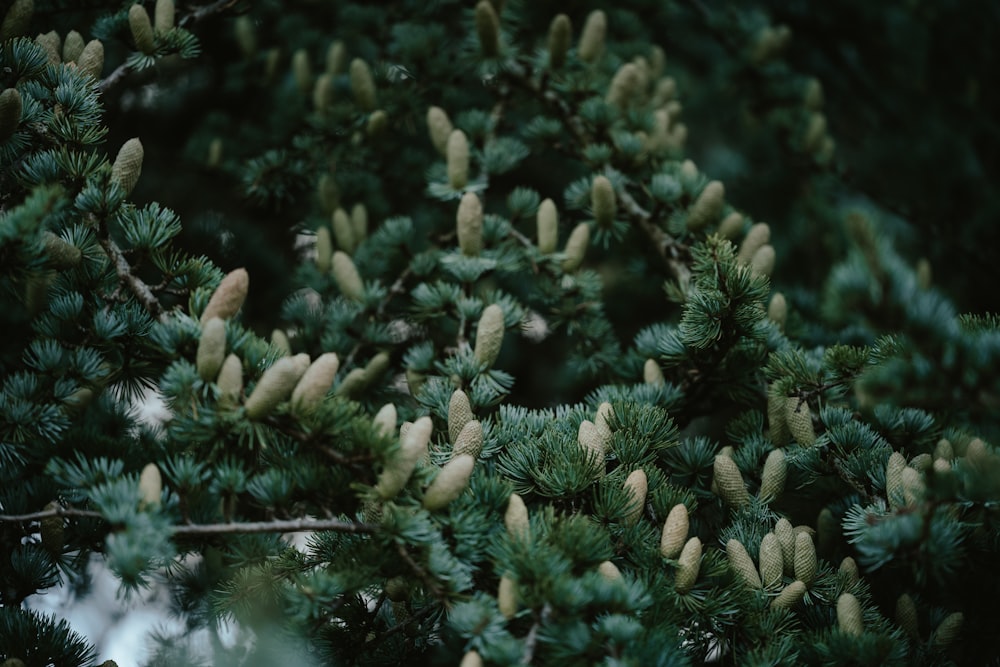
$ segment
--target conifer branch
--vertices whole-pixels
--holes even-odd
[[[104,518],[102,514],[96,511],[75,509],[59,506],[50,510],[43,510],[35,512],[17,515],[0,515],[0,522],[8,522],[12,523],[34,521],[56,517],[100,518]]]
[[[112,239],[106,237],[99,240],[111,261],[120,280],[126,284],[145,309],[153,316],[162,320],[165,314],[159,301],[146,283],[132,273],[132,267],[124,256],[121,250]]]
[[[396,542],[396,551],[412,572],[419,577],[432,595],[442,601],[443,604],[447,604],[445,592],[440,584],[425,568],[415,561],[408,551],[403,543]]]
[[[277,520],[257,522],[240,522],[209,524],[195,524],[175,526],[171,530],[174,535],[208,535],[231,534],[271,533],[281,533],[307,531],[319,532],[324,531],[344,532],[358,534],[369,534],[377,532],[378,527],[372,524],[359,523],[332,519],[298,519],[294,520]]]

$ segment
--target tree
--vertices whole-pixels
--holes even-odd
[[[929,166],[958,155],[970,180],[997,172],[988,115],[996,94],[979,88],[979,63],[968,69],[967,98],[926,108],[923,154],[905,124],[869,141],[861,132],[873,119],[893,119],[916,91],[873,97],[871,89],[910,79],[908,65],[970,39],[984,51],[993,25],[928,33],[934,21],[953,28],[966,15],[929,3],[840,3],[813,16],[786,2],[722,9],[698,1],[560,5],[548,2],[210,2],[176,11],[173,4],[15,0],[4,5],[0,108],[0,245],[6,343],[0,355],[0,656],[7,664],[93,665],[94,649],[63,621],[23,609],[29,594],[79,580],[91,555],[101,554],[128,593],[162,578],[191,631],[234,621],[253,641],[232,649],[164,636],[150,664],[534,664],[984,664],[999,657],[995,642],[998,539],[1000,338],[995,295],[965,292],[976,277],[953,271],[935,286],[928,261],[907,259],[914,247],[948,267],[978,238],[995,248],[994,195],[953,208],[970,222],[952,236],[927,235],[948,186],[936,182],[901,204]],[[852,45],[885,58],[864,72],[827,40],[848,27],[861,30]],[[171,413],[163,425],[142,423],[131,408],[154,387]],[[890,149],[904,154],[899,174],[882,180],[873,173]],[[886,23],[911,60],[892,68],[898,52],[880,41]],[[812,48],[791,40],[799,31],[817,38]],[[287,539],[295,531],[310,531],[306,547]]]

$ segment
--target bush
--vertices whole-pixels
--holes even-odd
[[[88,562],[97,553],[120,579],[123,596],[154,583],[168,587],[188,632],[158,638],[149,664],[657,664],[986,664],[1000,659],[995,641],[1000,466],[1000,319],[995,315],[997,266],[995,92],[987,84],[996,24],[945,3],[767,3],[721,9],[694,1],[555,4],[542,1],[347,3],[218,1],[195,5],[14,0],[3,4],[0,122],[0,254],[5,344],[0,354],[0,659],[9,664],[93,665],[96,651],[63,620],[25,609],[27,597],[62,583],[85,589]],[[241,639],[235,647],[193,639],[229,624]],[[158,396],[169,415],[158,423],[142,417],[136,407]],[[944,56],[975,50],[959,67]]]

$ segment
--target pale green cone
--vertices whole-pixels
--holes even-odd
[[[580,425],[578,431],[578,442],[582,448],[590,454],[595,463],[603,464],[604,460],[604,449],[599,436],[595,429],[594,423],[589,420],[583,420]]]
[[[377,96],[375,84],[370,67],[363,59],[355,58],[350,65],[349,72],[350,86],[354,101],[363,111],[372,112],[377,108]]]
[[[684,594],[690,591],[696,582],[699,572],[702,553],[702,545],[699,537],[692,537],[686,543],[678,559],[678,566],[675,576],[675,589],[679,594]]]
[[[459,667],[483,667],[484,663],[479,653],[473,650],[474,651],[468,651],[463,657],[460,663]]]
[[[509,499],[507,508],[504,517],[504,524],[509,536],[513,539],[524,540],[530,539],[530,524],[528,512],[525,504],[520,496],[516,493],[512,493]]]
[[[810,116],[803,138],[803,147],[806,152],[811,153],[818,151],[822,147],[823,140],[826,135],[827,124],[826,117],[821,113],[815,112]]]
[[[273,329],[271,335],[271,346],[279,350],[283,356],[291,356],[292,353],[291,344],[286,333],[280,329]]]
[[[595,431],[604,452],[607,452],[612,434],[609,421],[613,413],[613,409],[610,403],[605,401],[599,405],[596,413],[594,423]]]
[[[338,250],[332,255],[332,273],[334,280],[342,294],[350,300],[359,302],[364,300],[365,290],[361,277],[351,257],[345,252]]]
[[[813,78],[808,80],[803,96],[803,104],[807,110],[818,111],[824,107],[824,95],[821,83],[817,79]]]
[[[672,508],[666,519],[661,533],[660,552],[663,557],[673,559],[679,555],[687,539],[689,528],[689,514],[687,508],[682,502]]]
[[[413,423],[403,436],[401,429],[401,447],[392,460],[387,462],[375,488],[382,500],[388,500],[396,496],[407,483],[417,462],[426,454],[433,426],[430,417],[424,416]]]
[[[40,34],[36,37],[35,42],[44,49],[48,57],[48,63],[51,65],[58,65],[62,62],[61,57],[61,40],[59,34],[54,30],[44,34]]]
[[[778,498],[784,490],[787,474],[787,465],[784,453],[780,448],[770,451],[763,468],[759,496],[763,502],[769,502]]]
[[[360,368],[355,368],[350,371],[342,378],[335,391],[335,395],[340,396],[354,397],[366,388],[368,384],[368,380],[364,369]]]
[[[462,197],[456,215],[456,227],[458,243],[463,254],[467,256],[478,256],[483,248],[483,229],[484,215],[481,201],[475,193],[467,192]]]
[[[517,585],[513,578],[508,575],[504,575],[500,580],[498,589],[497,600],[500,613],[507,619],[513,618],[517,612],[518,606],[518,598]]]
[[[161,503],[162,487],[162,479],[161,474],[155,463],[149,463],[142,469],[139,480],[139,488],[141,500],[141,504],[147,507],[159,507]]]
[[[641,83],[642,77],[638,67],[633,63],[625,63],[619,67],[612,79],[605,99],[608,104],[622,110],[627,109],[641,95]]]
[[[174,0],[157,0],[154,13],[154,27],[157,32],[168,32],[174,28],[175,16],[175,5]]]
[[[643,379],[646,384],[661,386],[666,383],[666,381],[662,371],[657,362],[653,359],[647,359],[644,364],[643,373]]]
[[[796,534],[790,522],[786,518],[781,518],[776,524],[773,532],[778,541],[781,551],[784,570],[785,574],[791,575],[794,570],[794,562]]]
[[[549,28],[547,45],[549,56],[549,66],[554,69],[560,69],[565,63],[566,57],[572,38],[572,25],[569,17],[565,14],[558,14],[552,21]]]
[[[731,568],[744,583],[751,589],[758,590],[762,589],[762,582],[755,566],[744,545],[736,539],[731,539],[727,542],[726,550]]]
[[[347,67],[347,52],[345,44],[340,40],[334,40],[328,47],[326,54],[325,65],[327,73],[334,75],[343,73]]]
[[[589,226],[585,223],[580,223],[575,227],[567,241],[564,252],[565,256],[562,265],[563,272],[572,273],[576,271],[582,263],[589,244],[590,231]]]
[[[333,235],[338,248],[349,255],[352,254],[355,248],[355,238],[353,226],[347,212],[342,208],[337,208],[332,215],[331,220]]]
[[[373,419],[373,424],[377,432],[386,437],[391,437],[396,435],[397,411],[394,403],[387,403],[381,407]]]
[[[936,629],[932,638],[932,644],[941,647],[946,647],[952,644],[957,639],[961,632],[964,619],[962,612],[953,612],[943,619]]]
[[[605,560],[600,563],[598,567],[598,573],[606,580],[610,582],[621,581],[622,577],[621,573],[618,567],[608,560]]]
[[[717,233],[722,237],[731,241],[738,237],[742,232],[744,224],[743,216],[737,212],[733,212],[724,218],[720,224]]]
[[[52,266],[61,270],[69,269],[78,266],[82,258],[82,253],[80,249],[62,239],[61,237],[48,231],[42,233],[47,262]]]
[[[203,325],[196,354],[196,368],[199,375],[204,381],[209,382],[216,378],[226,358],[226,337],[225,322],[221,318],[212,317]]]
[[[845,557],[840,564],[838,571],[847,581],[849,586],[852,586],[860,580],[860,573],[857,565],[854,559],[850,557]]]
[[[467,454],[460,454],[445,464],[425,493],[423,504],[424,508],[430,511],[436,511],[444,508],[459,496],[468,486],[475,463],[475,458]]]
[[[238,404],[243,390],[243,374],[242,361],[234,354],[229,354],[224,361],[216,379],[216,384],[219,389],[219,404],[226,406],[233,406]]]
[[[588,15],[580,38],[577,51],[580,60],[591,64],[598,59],[604,50],[607,27],[607,19],[605,13],[600,10],[595,10]]]
[[[776,261],[776,254],[774,248],[770,244],[766,244],[757,250],[751,259],[750,266],[753,273],[757,275],[766,276],[770,276],[773,272]]]
[[[788,397],[785,403],[785,417],[789,432],[794,440],[804,446],[810,446],[815,443],[816,437],[812,422],[812,416],[808,403],[796,397]]]
[[[144,157],[144,150],[141,141],[137,138],[132,138],[125,142],[120,149],[112,166],[112,180],[118,184],[126,195],[131,193],[140,176]]]
[[[87,43],[77,60],[78,69],[83,73],[87,74],[96,79],[100,79],[104,66],[104,48],[103,43],[96,39]]]
[[[918,503],[923,497],[926,488],[921,473],[917,470],[908,466],[901,470],[904,502],[908,506],[912,506]]]
[[[452,456],[453,457],[467,454],[477,459],[483,448],[483,431],[481,423],[475,419],[467,423],[459,434],[454,444]]]
[[[860,636],[864,631],[864,622],[862,609],[860,603],[854,595],[850,593],[843,593],[838,597],[836,609],[838,628],[846,634],[854,636]]]
[[[895,609],[895,618],[897,623],[911,639],[918,640],[919,636],[918,619],[916,606],[912,597],[905,593],[898,598]]]
[[[804,596],[807,588],[803,582],[799,581],[794,581],[786,586],[772,601],[770,607],[774,609],[781,608],[790,608],[796,605]]]
[[[245,406],[247,417],[251,420],[259,420],[268,416],[282,402],[289,398],[297,383],[304,373],[306,369],[302,367],[301,360],[296,357],[282,357],[264,372],[254,389],[246,401]]]
[[[474,356],[479,363],[491,368],[499,355],[503,341],[505,328],[503,311],[499,305],[491,304],[484,309],[477,326],[477,331],[474,352]]]
[[[904,499],[902,476],[903,470],[907,467],[905,458],[898,452],[893,452],[888,459],[885,473],[887,499],[890,506],[894,508],[902,506]]]
[[[759,547],[759,567],[763,588],[772,589],[781,583],[784,566],[781,547],[774,533],[768,533],[763,538]]]
[[[240,51],[245,58],[249,58],[256,54],[257,48],[257,42],[256,29],[253,20],[247,13],[236,18],[234,25],[234,35]]]
[[[744,485],[741,473],[733,460],[729,456],[716,455],[714,466],[714,477],[720,497],[731,507],[736,508],[741,507],[749,502],[750,497]]]
[[[751,261],[754,255],[759,249],[770,241],[770,227],[765,223],[757,223],[752,226],[741,244],[737,255],[737,259],[740,263],[747,264]]]
[[[474,419],[469,399],[466,393],[459,389],[453,392],[449,402],[448,421],[449,439],[452,444],[456,443],[459,436],[467,424]]]
[[[213,317],[218,317],[225,320],[234,316],[242,306],[248,293],[249,283],[249,277],[247,271],[243,268],[238,268],[227,274],[222,280],[212,295],[199,321],[203,324]]]
[[[776,324],[781,331],[784,331],[787,318],[787,303],[784,295],[780,292],[775,292],[772,296],[769,302],[767,312],[768,319]]]
[[[332,214],[339,206],[340,193],[334,175],[328,172],[322,174],[317,182],[317,196],[324,212]]]
[[[468,183],[469,171],[469,147],[467,137],[461,129],[454,129],[449,136],[446,149],[447,172],[449,185],[455,190],[463,190]]]
[[[447,156],[447,149],[450,136],[454,129],[452,124],[446,112],[441,107],[433,106],[428,109],[426,121],[428,129],[428,133],[432,143],[436,150],[443,156]]]
[[[357,203],[351,208],[350,219],[355,247],[367,238],[369,222],[368,212],[366,206],[362,203]]]
[[[601,174],[593,179],[591,190],[591,205],[596,224],[601,227],[608,228],[613,224],[616,211],[616,195],[613,187],[609,179]]]
[[[34,9],[34,0],[15,0],[9,8],[4,16],[3,22],[0,25],[0,42],[4,42],[11,38],[24,35],[30,24]]]
[[[334,101],[334,76],[327,73],[323,73],[318,76],[313,84],[312,93],[312,101],[314,110],[319,114],[324,114],[329,111]]]
[[[648,488],[648,481],[646,473],[641,469],[636,469],[629,474],[623,486],[626,493],[630,496],[632,500],[626,510],[623,519],[626,524],[634,524],[638,522],[642,515],[644,509]]]
[[[317,230],[315,246],[316,252],[316,267],[321,273],[325,273],[330,270],[332,262],[332,257],[334,250],[332,237],[329,228],[322,226]]]
[[[725,187],[720,181],[715,180],[707,184],[689,210],[687,218],[687,230],[697,233],[720,218],[725,204]]]
[[[292,59],[292,70],[293,76],[296,86],[301,94],[305,95],[309,94],[313,87],[313,75],[308,53],[305,49],[300,48],[294,52]]]
[[[499,19],[493,5],[487,0],[481,0],[475,7],[474,17],[476,30],[482,55],[486,58],[496,58],[500,51],[499,28]]]
[[[795,543],[794,566],[794,575],[796,579],[801,581],[809,588],[815,579],[818,565],[815,546],[811,537],[809,534],[803,532],[797,534]]]
[[[320,406],[333,385],[339,366],[339,357],[334,353],[323,353],[308,368],[296,384],[291,397],[292,408],[294,413],[301,416],[313,411]]]
[[[541,202],[538,210],[536,219],[537,225],[538,247],[540,253],[545,254],[550,254],[556,250],[558,242],[558,212],[555,204],[552,199],[547,198]]]
[[[138,50],[147,55],[153,54],[155,50],[153,27],[147,11],[141,4],[133,4],[130,8],[128,14],[128,20],[134,44]]]
[[[933,455],[935,459],[941,459],[950,460],[955,458],[955,454],[954,449],[949,440],[942,438],[938,442],[935,447]]]

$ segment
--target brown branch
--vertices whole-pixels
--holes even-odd
[[[411,570],[415,574],[419,577],[432,595],[442,601],[443,604],[447,604],[445,592],[438,581],[425,569],[421,565],[415,561],[407,550],[404,544],[396,542],[396,551]]]
[[[40,520],[55,517],[103,518],[102,514],[96,511],[65,508],[60,506],[54,509],[18,515],[0,515],[0,522],[23,522]]]
[[[101,238],[100,243],[114,266],[119,279],[127,285],[146,310],[152,315],[162,320],[165,315],[161,305],[148,285],[132,273],[132,268],[120,249],[114,241],[109,238]]]
[[[209,524],[197,524],[174,526],[170,531],[175,535],[205,535],[228,534],[269,533],[276,532],[283,533],[305,531],[330,531],[360,534],[371,534],[377,531],[378,527],[372,524],[358,523],[333,519],[316,520],[312,519],[297,519],[295,520],[278,520],[258,522],[244,522]]]

